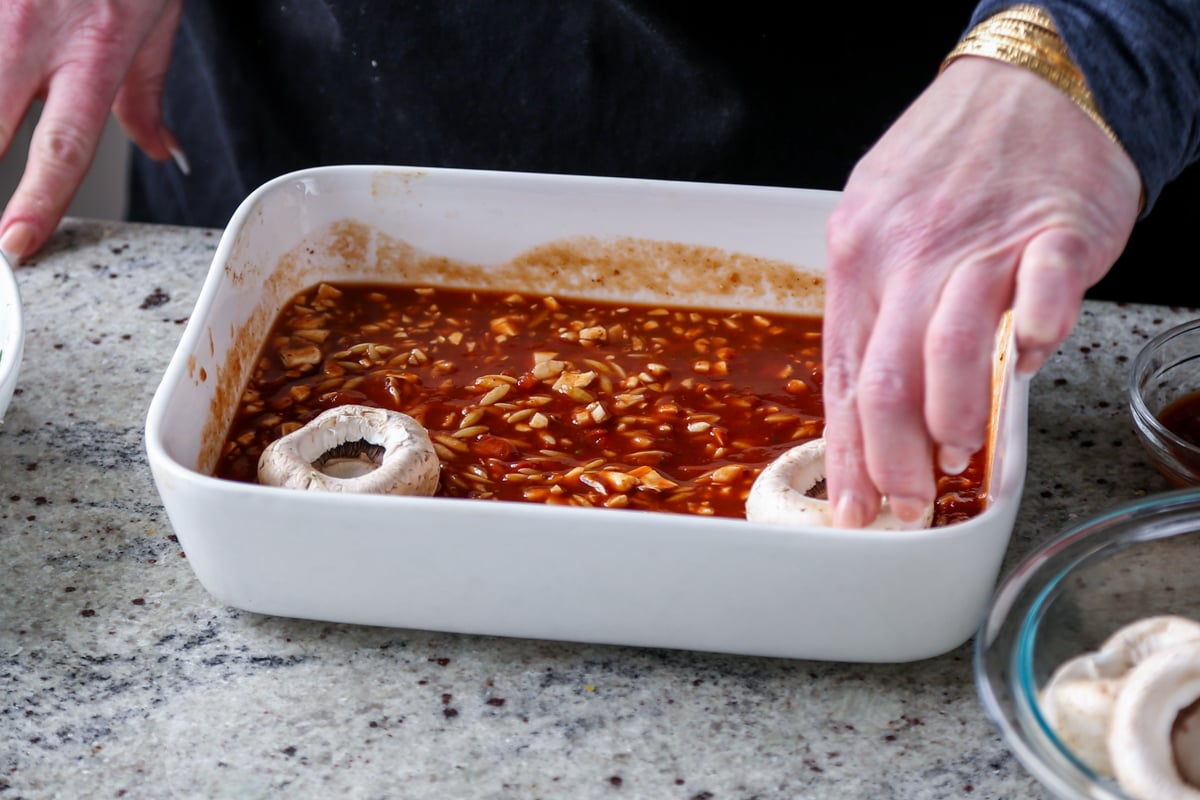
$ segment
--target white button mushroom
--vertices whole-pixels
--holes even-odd
[[[823,494],[823,484],[825,477],[825,438],[818,438],[789,449],[764,468],[752,485],[745,506],[746,520],[774,524],[824,526],[832,525],[832,508]],[[897,517],[885,500],[876,519],[866,527],[876,529],[913,529],[928,528],[932,522],[934,509],[931,503],[923,517],[913,522],[904,522]]]
[[[1100,775],[1117,777],[1123,789],[1139,800],[1151,798],[1200,798],[1200,791],[1195,794],[1163,793],[1163,786],[1185,787],[1192,778],[1180,777],[1180,772],[1200,773],[1200,750],[1196,750],[1193,727],[1200,727],[1200,717],[1193,720],[1180,713],[1200,700],[1200,622],[1177,615],[1161,615],[1141,619],[1120,628],[1096,650],[1068,660],[1056,670],[1039,694],[1040,713],[1062,743],[1080,760]],[[1179,769],[1164,770],[1172,761],[1172,725],[1178,720],[1175,749],[1192,744],[1192,756],[1181,761]],[[1142,787],[1153,787],[1148,794],[1127,786],[1122,773],[1134,774]],[[1192,662],[1193,681],[1184,680],[1180,660]],[[1170,722],[1155,721],[1169,715]],[[1159,662],[1170,653],[1173,658]],[[1167,663],[1176,671],[1164,669]]]
[[[1200,754],[1195,731],[1200,724],[1200,643],[1199,639],[1179,644],[1152,654],[1132,670],[1115,703],[1108,745],[1114,773],[1121,788],[1137,800],[1200,800]]]
[[[271,443],[259,457],[258,480],[264,484],[291,488],[346,492],[430,496],[436,491],[440,475],[440,464],[427,431],[413,418],[400,412],[358,405],[343,405],[323,412],[301,428]]]
[[[1200,695],[1194,703],[1178,714],[1172,732],[1172,742],[1177,766],[1182,777],[1191,786],[1200,787]]]

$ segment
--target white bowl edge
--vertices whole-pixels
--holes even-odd
[[[0,253],[0,424],[4,419],[16,387],[24,349],[24,324],[21,297],[14,270],[5,254]]]

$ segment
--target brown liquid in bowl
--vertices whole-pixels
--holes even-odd
[[[1191,444],[1200,447],[1200,391],[1184,394],[1171,402],[1159,412],[1158,419],[1161,424],[1177,436]]]

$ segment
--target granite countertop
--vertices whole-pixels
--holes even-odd
[[[218,242],[218,231],[68,219],[44,251],[17,270],[27,314],[25,358],[16,396],[0,431],[0,687],[0,798],[64,797],[657,798],[744,800],[751,798],[1036,798],[1045,796],[1004,745],[976,698],[969,643],[939,658],[899,665],[833,663],[456,635],[264,617],[222,606],[199,585],[171,531],[146,465],[142,433],[146,409],[179,339]],[[1147,463],[1130,427],[1123,394],[1130,359],[1150,336],[1193,315],[1188,310],[1088,302],[1075,333],[1031,385],[1028,482],[1005,568],[1072,523],[1129,498],[1169,488]]]

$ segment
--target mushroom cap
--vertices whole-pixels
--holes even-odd
[[[1080,760],[1100,775],[1111,776],[1115,774],[1110,738],[1113,729],[1116,705],[1133,670],[1153,654],[1190,642],[1200,642],[1200,622],[1179,615],[1158,615],[1140,619],[1121,627],[1107,638],[1097,650],[1074,657],[1059,666],[1039,693],[1039,709],[1046,722],[1062,743]]]
[[[1108,735],[1111,728],[1113,710],[1124,680],[1123,676],[1114,678],[1093,678],[1071,677],[1054,679],[1042,693],[1039,708],[1043,717],[1063,745],[1077,758],[1098,774],[1106,776],[1114,775],[1108,749]],[[1091,657],[1079,657],[1072,662],[1080,662]]]
[[[440,473],[440,464],[427,431],[413,418],[400,412],[360,405],[343,405],[323,412],[299,429],[276,440],[266,447],[259,459],[258,476],[260,483],[289,488],[345,492],[430,496],[437,490]],[[375,457],[346,459],[340,454],[361,445]]]
[[[1104,642],[1099,651],[1114,662],[1122,661],[1126,671],[1150,655],[1180,643],[1200,639],[1200,621],[1180,615],[1164,614],[1145,617],[1121,627]],[[1119,669],[1118,664],[1114,663],[1109,669]]]
[[[1200,800],[1200,785],[1190,781],[1184,774],[1195,776],[1200,770],[1200,750],[1178,745],[1196,742],[1186,735],[1175,739],[1174,734],[1181,713],[1190,709],[1189,717],[1195,714],[1194,708],[1200,697],[1200,639],[1176,644],[1149,655],[1131,670],[1114,706],[1108,745],[1115,775],[1121,788],[1136,800]]]
[[[746,519],[753,522],[789,525],[832,526],[833,510],[828,500],[810,494],[825,479],[825,438],[817,438],[787,450],[764,468],[753,483],[745,505]],[[910,523],[899,520],[885,499],[875,520],[865,527],[875,529],[915,530],[929,527],[932,523],[934,508],[931,503],[922,518]]]

